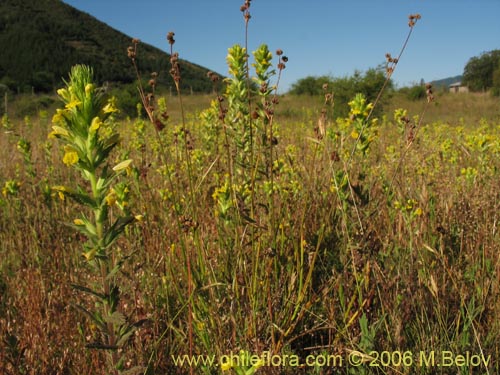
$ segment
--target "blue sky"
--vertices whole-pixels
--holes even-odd
[[[249,46],[251,50],[265,42],[273,52],[280,47],[289,58],[279,91],[286,91],[294,81],[309,75],[329,75],[337,77],[350,75],[356,70],[364,71],[385,62],[385,53],[398,54],[408,32],[408,14],[420,13],[422,18],[416,25],[407,48],[392,77],[399,87],[417,82],[422,78],[427,81],[461,74],[469,58],[494,49],[500,49],[500,0],[253,0],[250,10],[252,16],[249,26]],[[228,47],[237,43],[244,44],[244,22],[240,8],[245,0],[64,0],[64,2],[90,14],[119,31],[167,51],[169,47],[166,41],[166,33],[173,30],[176,35],[175,51],[179,52],[181,58],[194,62],[222,74],[227,74],[225,59]]]

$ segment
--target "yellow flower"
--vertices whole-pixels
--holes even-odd
[[[135,215],[135,220],[139,222],[142,222],[144,220],[144,216],[142,215]]]
[[[53,185],[52,190],[56,190],[60,199],[63,201],[65,200],[65,197],[64,192],[67,191],[66,187],[62,186],[54,186]]]
[[[56,112],[57,113],[53,115],[52,122],[55,123],[59,123],[63,121],[64,119],[64,111],[60,109],[57,109]]]
[[[73,221],[75,225],[81,226],[85,225],[84,221],[80,219],[76,218],[78,219],[74,219],[74,221]]]
[[[116,203],[117,197],[116,198],[116,193],[112,190],[105,198],[106,203],[108,206],[112,206]]]
[[[115,105],[115,101],[113,97],[112,99],[110,99],[108,103],[104,106],[103,111],[105,114],[118,112],[118,110]]]
[[[359,135],[359,133],[355,130],[354,129],[351,133],[351,138],[356,139],[358,139]]]
[[[67,104],[66,104],[65,108],[67,109],[71,109],[75,108],[80,105],[82,104],[81,101],[74,99],[71,101]]]
[[[67,150],[64,156],[63,157],[63,163],[69,166],[76,164],[79,160],[78,154],[76,151],[72,150]]]
[[[226,362],[221,363],[221,370],[224,371],[229,371],[233,366],[232,362],[230,361]]]
[[[94,85],[90,83],[85,86],[85,95],[88,96],[94,91]]]
[[[419,207],[414,211],[414,215],[417,216],[421,216],[423,212],[423,210]]]
[[[97,252],[96,249],[92,249],[86,252],[84,252],[81,254],[85,257],[87,261],[92,261],[94,259]]]

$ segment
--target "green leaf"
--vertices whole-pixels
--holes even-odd
[[[122,233],[127,225],[131,223],[135,220],[135,216],[128,216],[126,217],[121,217],[116,220],[113,224],[107,231],[105,235],[103,243],[105,248],[106,248],[113,244],[116,239],[118,235]]]
[[[79,185],[77,189],[77,190],[72,189],[66,187],[63,189],[59,187],[54,187],[53,189],[58,191],[69,197],[78,203],[83,204],[94,209],[95,207],[96,209],[96,203],[94,199],[89,196],[87,192],[85,192]]]
[[[96,313],[93,313],[87,310],[87,309],[80,305],[74,304],[71,305],[89,318],[98,326],[101,331],[106,329],[106,327],[99,313],[95,312]]]
[[[83,292],[94,296],[102,300],[103,300],[107,297],[104,294],[100,293],[89,288],[84,286],[74,284],[70,284],[70,285],[72,288]]]
[[[116,345],[119,347],[123,347],[131,336],[137,329],[136,327],[132,326],[128,326],[124,332],[120,334],[120,337]]]

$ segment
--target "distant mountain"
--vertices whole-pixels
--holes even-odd
[[[132,38],[112,28],[86,13],[80,11],[58,0],[0,0],[0,83],[8,86],[15,90],[25,90],[34,87],[36,91],[50,91],[61,84],[61,78],[67,77],[70,67],[78,63],[91,65],[100,82],[107,81],[129,83],[135,80],[134,70],[127,55],[127,50]],[[158,49],[146,44],[139,44],[137,61],[145,79],[149,78],[149,72],[159,72],[159,84],[173,85],[169,73],[170,66],[169,55]],[[208,70],[198,65],[181,60],[183,88],[191,89],[195,92],[210,92],[212,85],[206,74]]]
[[[431,82],[432,84],[435,88],[442,87],[447,87],[451,84],[462,81],[463,77],[462,75],[457,75],[457,76],[445,78],[444,79],[436,80]]]

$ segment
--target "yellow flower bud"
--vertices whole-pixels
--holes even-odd
[[[96,249],[91,249],[90,251],[84,252],[82,254],[86,259],[88,261],[92,261],[94,259],[97,252]]]
[[[128,159],[128,160],[123,161],[118,164],[114,167],[113,168],[114,171],[117,172],[125,169],[129,167],[132,162],[132,159]]]
[[[53,134],[55,136],[59,135],[67,137],[69,134],[67,130],[59,126],[55,125],[53,127],[52,125],[53,132],[50,133]]]
[[[94,91],[94,85],[90,83],[85,86],[85,95],[87,96],[91,95],[89,94]]]
[[[91,124],[90,129],[91,132],[95,132],[99,129],[102,124],[102,122],[100,118],[98,117],[94,117]]]

